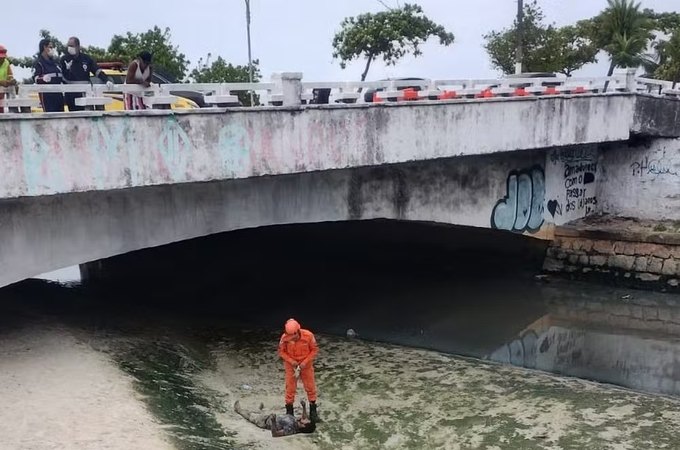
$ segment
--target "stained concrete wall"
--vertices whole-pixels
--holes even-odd
[[[600,151],[596,145],[551,149],[547,152],[546,165],[546,191],[548,195],[545,202],[545,219],[557,225],[561,225],[599,212],[598,187],[602,183],[601,176],[602,169],[599,160]]]
[[[41,116],[0,116],[0,254],[0,286],[49,270],[224,231],[265,225],[382,218],[431,222],[498,229],[549,239],[550,227],[600,212],[617,211],[633,214],[635,208],[625,209],[610,199],[622,192],[614,186],[622,181],[628,159],[598,150],[597,144],[627,141],[635,126],[637,96],[627,94],[614,95],[504,99],[475,102],[445,102],[372,106],[352,105],[288,109],[276,108],[197,111],[177,114],[159,111]],[[665,193],[669,214],[677,213],[672,181],[650,189],[641,197],[653,202],[655,192]],[[677,176],[674,169],[659,164],[657,179]],[[668,154],[677,157],[677,141],[661,141],[671,146]],[[662,148],[652,147],[636,156],[645,157]],[[645,122],[645,134],[654,132],[654,123]],[[607,179],[601,176],[606,165],[610,166]]]
[[[61,267],[97,260],[132,251],[231,230],[278,224],[377,219],[391,219],[433,222],[490,228],[500,203],[506,209],[531,211],[531,193],[508,195],[508,175],[524,168],[540,168],[546,153],[539,151],[526,151],[483,157],[454,158],[374,168],[365,168],[216,182],[183,184],[1,200],[0,241],[0,286]],[[526,213],[517,217],[503,213],[503,223],[511,227],[518,223],[516,232],[540,233],[544,226],[543,218],[532,218]],[[528,219],[536,226],[536,231],[526,228]]]
[[[0,115],[0,198],[49,195],[63,193],[204,181],[222,180],[428,160],[438,158],[627,140],[632,126],[636,97],[627,93],[602,96],[540,97],[462,102],[438,102],[413,104],[324,106],[293,109],[274,108],[225,110],[202,110],[186,113],[161,112],[84,114],[70,113],[47,118],[43,115]]]
[[[619,144],[608,146],[602,151],[601,164],[603,170],[599,185],[597,195],[600,200],[600,211],[611,215],[653,220],[680,220],[680,139],[657,139],[653,140],[637,141],[630,144]]]

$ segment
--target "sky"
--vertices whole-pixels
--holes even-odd
[[[72,34],[79,37],[82,44],[107,47],[113,34],[144,32],[156,25],[171,28],[172,40],[194,65],[208,54],[218,55],[235,64],[247,64],[247,48],[244,0],[160,0],[149,1],[127,0],[106,1],[80,0],[34,0],[30,1],[3,2],[0,14],[3,20],[0,42],[8,48],[10,56],[28,56],[37,53],[39,29],[46,29],[65,42]],[[251,25],[253,58],[260,60],[263,77],[267,81],[272,73],[284,71],[302,72],[305,81],[358,81],[364,66],[364,61],[349,64],[344,71],[332,56],[332,39],[343,18],[367,12],[377,12],[386,8],[377,0],[251,0]],[[428,16],[455,34],[455,43],[449,47],[442,47],[433,41],[423,46],[423,55],[417,58],[407,57],[395,66],[386,66],[380,61],[372,65],[367,80],[409,76],[436,79],[489,78],[498,76],[482,46],[484,32],[510,26],[516,13],[516,0],[410,0],[421,5]],[[606,0],[539,0],[548,21],[563,25],[594,16],[606,6]],[[659,11],[680,10],[680,0],[642,0],[642,6]],[[602,56],[598,64],[590,65],[578,72],[575,76],[603,76],[607,71],[606,57]],[[389,5],[395,6],[404,0],[382,0]]]

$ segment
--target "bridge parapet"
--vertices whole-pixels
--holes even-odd
[[[237,93],[250,92],[257,94],[262,102],[257,106],[294,106],[313,103],[374,103],[388,101],[444,100],[449,101],[472,99],[509,98],[513,97],[621,93],[643,93],[663,97],[680,98],[680,88],[671,82],[639,77],[630,69],[607,77],[574,78],[548,77],[485,79],[401,79],[365,82],[323,82],[302,81],[302,73],[273,74],[271,82],[259,83],[189,83],[156,85],[146,88],[136,85],[114,85],[112,90],[101,84],[47,85],[21,85],[16,88],[0,88],[7,95],[4,100],[0,99],[0,108],[4,107],[15,112],[31,112],[30,108],[39,106],[36,94],[60,92],[83,93],[88,100],[79,101],[85,106],[91,107],[102,106],[111,101],[105,94],[132,94],[147,97],[159,97],[163,99],[149,100],[148,105],[167,108],[177,93],[190,91],[202,97],[206,106],[222,107],[240,106]],[[325,95],[319,96],[320,91],[325,91]]]

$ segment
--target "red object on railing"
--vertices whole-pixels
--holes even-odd
[[[554,86],[553,86],[546,87],[544,94],[546,95],[556,95],[560,93]]]
[[[514,96],[528,96],[529,94],[524,87],[519,87],[514,90]]]
[[[373,92],[373,97],[372,102],[375,103],[382,102],[383,100],[383,99],[379,97],[377,92],[375,92],[374,94]]]
[[[454,99],[458,98],[456,91],[445,91],[440,94],[439,93],[438,99],[441,100]]]
[[[586,89],[584,87],[580,86],[578,86],[571,92],[574,94],[581,94],[586,93]]]
[[[495,97],[495,95],[492,90],[491,88],[486,88],[488,89],[485,89],[478,94],[475,95],[475,98],[490,98]]]
[[[418,93],[415,89],[411,88],[408,88],[403,90],[403,96],[404,100],[418,100]]]
[[[110,69],[123,71],[126,67],[126,65],[122,62],[100,62],[97,64],[99,68],[104,69]]]

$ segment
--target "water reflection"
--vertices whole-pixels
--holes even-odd
[[[620,290],[606,291],[601,287],[577,284],[565,289],[566,282],[540,289],[547,310],[545,314],[518,333],[514,339],[500,346],[485,357],[491,360],[573,376],[598,380],[642,390],[666,394],[680,395],[680,304],[676,296]],[[586,292],[586,296],[576,294]]]

